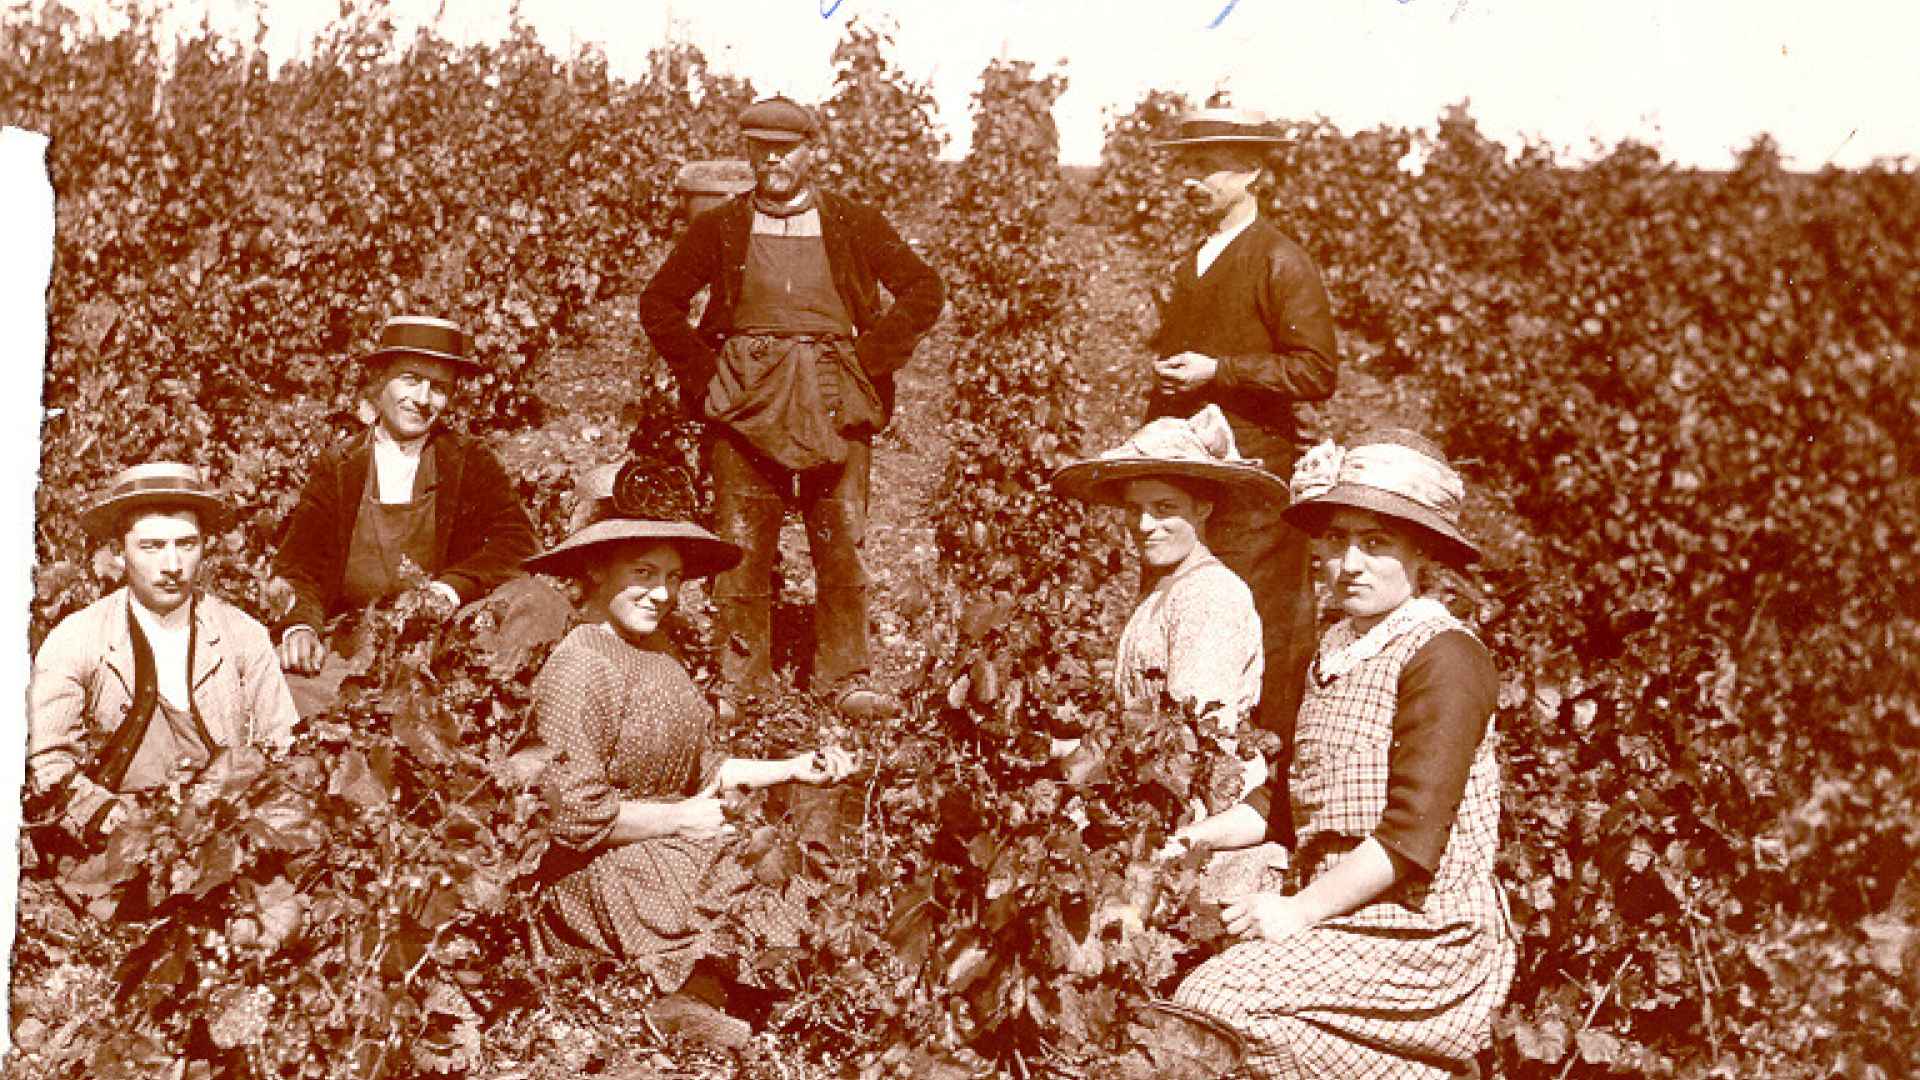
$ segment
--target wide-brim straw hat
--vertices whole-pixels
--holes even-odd
[[[1225,108],[1210,108],[1187,113],[1178,120],[1175,137],[1154,143],[1159,148],[1177,148],[1185,146],[1229,145],[1273,146],[1288,143],[1288,137],[1279,133],[1262,113],[1252,110]]]
[[[1125,484],[1135,479],[1196,480],[1215,486],[1224,496],[1285,504],[1289,496],[1286,482],[1261,467],[1259,460],[1240,457],[1229,424],[1217,405],[1209,405],[1190,418],[1164,417],[1150,421],[1119,446],[1091,459],[1073,462],[1056,470],[1050,484],[1062,494],[1092,502],[1120,504]]]
[[[154,462],[132,466],[117,474],[93,503],[86,507],[79,516],[80,525],[90,536],[111,541],[127,513],[145,507],[191,510],[197,512],[203,534],[217,532],[228,522],[229,506],[196,466],[172,462]]]
[[[421,315],[401,315],[389,319],[384,323],[376,348],[358,358],[362,363],[373,365],[408,356],[414,356],[446,361],[467,372],[481,371],[484,366],[472,356],[473,345],[471,336],[458,324],[444,319]]]
[[[1290,523],[1312,534],[1321,530],[1330,512],[1342,507],[1367,510],[1414,526],[1433,540],[1437,557],[1459,566],[1481,558],[1479,546],[1460,529],[1459,518],[1464,499],[1464,483],[1443,452],[1427,438],[1402,428],[1366,432],[1345,450],[1330,442],[1317,445],[1298,461],[1290,485],[1294,502],[1282,514]]]
[[[681,468],[656,461],[627,461],[598,466],[581,475],[576,484],[568,537],[553,549],[522,561],[526,570],[576,578],[619,545],[635,542],[670,542],[681,551],[685,577],[708,577],[736,566],[744,555],[741,548],[688,520],[693,508],[692,478]]]
[[[683,571],[685,578],[709,577],[736,566],[743,556],[742,549],[694,523],[608,517],[577,530],[551,550],[524,560],[522,566],[529,571],[571,578],[583,577],[592,566],[614,553],[621,546],[636,542],[667,543],[681,551]]]

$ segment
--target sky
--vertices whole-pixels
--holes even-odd
[[[1466,99],[1483,131],[1504,142],[1545,141],[1576,162],[1630,137],[1657,147],[1671,160],[1718,169],[1762,131],[1773,134],[1794,166],[1861,165],[1877,157],[1920,156],[1920,5],[1906,0],[1608,0],[1322,0],[764,0],[520,0],[521,15],[558,54],[589,43],[603,49],[616,73],[636,71],[649,51],[670,37],[693,42],[724,70],[751,77],[757,88],[815,102],[831,93],[831,51],[853,18],[893,34],[895,64],[933,88],[953,156],[965,151],[969,97],[985,64],[998,55],[1065,72],[1070,86],[1056,108],[1066,162],[1097,162],[1107,110],[1128,110],[1150,88],[1174,89],[1199,99],[1222,87],[1236,104],[1287,118],[1325,117],[1347,132],[1383,124],[1429,129],[1446,106]],[[337,12],[340,0],[175,0],[175,18],[250,30],[264,12],[270,56],[294,54]],[[402,28],[430,20],[444,7],[441,31],[456,40],[497,39],[508,25],[509,0],[391,0]]]

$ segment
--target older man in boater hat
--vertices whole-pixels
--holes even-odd
[[[707,423],[707,466],[713,478],[718,533],[746,551],[740,566],[719,575],[712,588],[722,635],[722,672],[735,693],[756,693],[771,686],[771,575],[786,503],[796,501],[805,522],[817,588],[813,687],[850,717],[887,715],[897,704],[871,685],[863,549],[872,440],[891,418],[894,375],[936,320],[944,302],[943,284],[878,211],[812,185],[811,173],[820,152],[818,122],[810,110],[779,96],[751,105],[739,119],[756,188],[698,216],[642,294],[640,312],[646,333],[675,376],[684,410]],[[698,330],[689,325],[689,305],[703,288],[711,291]],[[880,286],[893,298],[883,307]]]
[[[524,576],[519,564],[539,548],[530,521],[501,463],[479,442],[446,428],[441,422],[460,376],[480,372],[468,335],[452,321],[408,314],[387,320],[375,350],[361,358],[367,377],[364,399],[373,416],[368,431],[324,452],[315,463],[274,559],[274,570],[293,587],[294,605],[280,630],[279,653],[304,716],[331,706],[352,663],[328,646],[322,635],[332,619],[399,594],[409,586],[406,562],[430,579],[425,586],[449,614],[505,587],[501,640],[563,633],[568,605],[552,588]]]
[[[1171,151],[1171,171],[1210,234],[1174,265],[1171,294],[1150,344],[1157,358],[1147,417],[1186,416],[1210,403],[1220,406],[1228,420],[1239,451],[1283,478],[1289,474],[1303,444],[1295,405],[1330,397],[1336,385],[1336,346],[1328,296],[1310,256],[1260,213],[1262,195],[1273,181],[1265,152],[1282,140],[1258,112],[1209,108],[1182,118],[1177,137],[1160,144]],[[1262,622],[1266,658],[1258,725],[1282,735],[1288,755],[1307,668],[1316,643],[1309,538],[1280,518],[1282,507],[1240,504],[1217,509],[1210,533],[1214,553],[1249,584]],[[1284,759],[1274,769],[1284,776]]]
[[[196,467],[155,462],[126,469],[80,517],[82,528],[123,560],[127,584],[58,623],[35,655],[28,702],[30,792],[60,831],[84,844],[112,831],[129,811],[121,795],[163,786],[180,771],[206,765],[217,751],[243,746],[285,749],[298,718],[266,627],[236,608],[196,589],[207,538],[225,524],[226,505]]]

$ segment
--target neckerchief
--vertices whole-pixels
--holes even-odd
[[[815,196],[812,187],[807,187],[793,201],[778,202],[768,199],[756,192],[753,198],[753,206],[756,212],[775,218],[786,218],[796,216],[814,208]]]
[[[1452,619],[1451,615],[1439,601],[1422,597],[1404,602],[1364,634],[1356,636],[1350,620],[1345,620],[1329,631],[1313,663],[1312,674],[1318,684],[1324,686],[1343,676],[1362,663],[1375,657],[1413,625],[1435,618]]]

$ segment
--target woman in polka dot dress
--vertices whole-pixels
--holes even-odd
[[[1513,978],[1517,954],[1494,872],[1499,816],[1499,779],[1490,722],[1498,687],[1488,651],[1444,606],[1420,593],[1435,564],[1465,565],[1479,554],[1457,525],[1464,486],[1437,448],[1413,432],[1373,433],[1345,453],[1328,443],[1301,459],[1287,519],[1314,536],[1331,597],[1346,616],[1324,635],[1310,670],[1290,773],[1290,807],[1300,846],[1286,872],[1269,872],[1259,889],[1231,900],[1223,911],[1229,930],[1245,939],[1200,966],[1181,985],[1174,1000],[1223,1020],[1247,1039],[1251,1072],[1260,1077],[1441,1078],[1470,1073]],[[1260,831],[1249,830],[1237,843],[1256,843]]]
[[[723,816],[723,792],[784,782],[829,783],[849,775],[854,761],[845,750],[830,748],[781,760],[724,759],[712,744],[713,707],[676,657],[663,630],[684,578],[709,576],[738,562],[741,550],[686,520],[692,508],[690,484],[660,481],[660,468],[597,469],[581,485],[590,503],[574,520],[587,522],[555,549],[526,561],[527,569],[576,579],[584,587],[578,624],[555,648],[534,683],[535,730],[542,744],[559,752],[546,783],[556,845],[543,868],[542,938],[550,948],[619,958],[643,966],[663,993],[680,989],[697,961],[714,951],[729,897],[749,885],[748,875],[729,854],[732,829]],[[749,926],[756,934],[787,945],[798,940],[799,904],[760,906]]]

